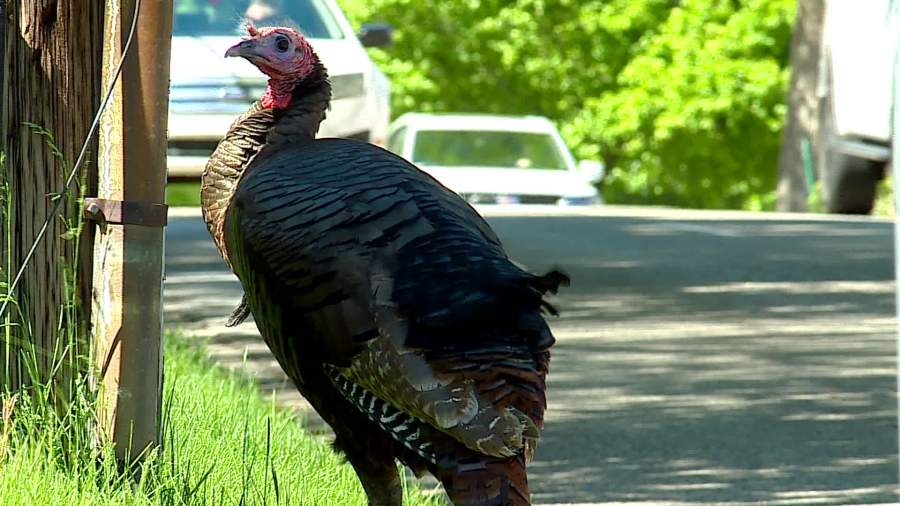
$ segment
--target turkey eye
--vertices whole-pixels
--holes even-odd
[[[279,37],[276,41],[276,47],[279,52],[286,52],[289,48],[290,47],[290,43],[287,38],[281,37]]]

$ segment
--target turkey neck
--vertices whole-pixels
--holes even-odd
[[[202,175],[201,184],[201,203],[203,215],[208,229],[225,260],[229,261],[224,242],[224,221],[226,212],[239,181],[251,162],[259,153],[288,144],[297,145],[313,141],[331,99],[331,89],[326,72],[321,63],[317,63],[309,76],[298,83],[293,89],[290,105],[284,109],[270,109],[263,106],[261,101],[256,101],[247,112],[236,120],[209,159]]]

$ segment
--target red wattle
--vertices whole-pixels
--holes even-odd
[[[268,109],[283,109],[289,107],[291,100],[291,92],[283,93],[276,92],[270,83],[260,100],[262,106]]]

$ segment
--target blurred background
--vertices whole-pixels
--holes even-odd
[[[710,209],[771,210],[891,214],[890,185],[883,177],[889,162],[891,79],[895,42],[889,18],[890,0],[750,0],[737,2],[713,0],[620,0],[592,1],[536,0],[459,2],[387,0],[303,0],[292,2],[269,0],[176,0],[170,154],[207,156],[236,111],[261,93],[264,84],[248,64],[214,58],[238,29],[242,16],[262,24],[295,23],[311,38],[332,72],[338,100],[321,134],[346,136],[387,145],[388,122],[408,113],[461,113],[543,116],[551,121],[576,160],[599,162],[584,177],[600,191],[595,199],[566,181],[577,203],[656,205]],[[203,161],[176,159],[169,166],[175,177],[197,173]],[[478,187],[463,192],[483,201],[499,191],[488,187],[478,197]],[[210,48],[209,65],[192,50],[199,43]],[[217,123],[197,116],[215,110],[227,114]],[[521,194],[498,195],[500,202],[522,202]],[[222,109],[221,97],[234,101],[234,111]],[[372,61],[358,48],[357,34]],[[395,142],[391,148],[402,153],[404,145]],[[512,156],[510,168],[523,158]],[[561,158],[571,157],[563,147]]]
[[[609,169],[601,190],[607,202],[626,204],[657,204],[704,208],[774,209],[779,141],[786,110],[790,37],[796,10],[795,0],[768,0],[739,2],[658,0],[574,2],[558,1],[456,2],[342,1],[352,20],[384,19],[397,27],[394,48],[372,53],[394,83],[394,111],[461,111],[544,115],[556,123],[577,157],[602,160]]]

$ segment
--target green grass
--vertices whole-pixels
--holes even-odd
[[[893,181],[893,176],[889,174],[880,181],[877,188],[875,201],[872,214],[876,216],[887,217],[891,217],[895,216],[895,203]]]
[[[174,181],[167,184],[166,193],[166,201],[169,206],[191,206],[195,207],[200,205],[200,181]]]
[[[70,416],[48,421],[40,404],[18,400],[0,428],[0,504],[5,506],[28,505],[281,505],[366,505],[364,494],[351,467],[333,452],[326,440],[306,433],[293,415],[261,397],[253,383],[208,363],[200,350],[171,337],[166,347],[164,407],[164,443],[162,451],[149,454],[142,464],[122,474],[109,459],[98,458],[104,450],[91,449],[89,445],[72,449],[61,443],[70,430],[84,427],[86,410],[70,409]],[[406,489],[406,505],[444,505],[439,495],[427,497],[413,486]]]

